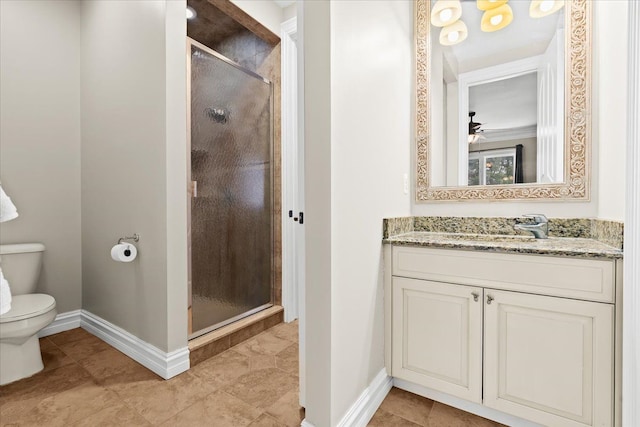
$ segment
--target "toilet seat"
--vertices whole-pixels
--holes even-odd
[[[38,316],[47,312],[54,308],[56,304],[55,300],[52,296],[44,294],[26,294],[24,295],[16,295],[12,296],[11,309],[0,316],[0,323],[5,323],[18,321]]]

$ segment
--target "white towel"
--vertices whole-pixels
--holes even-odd
[[[16,208],[9,197],[6,194],[0,184],[0,222],[5,222],[14,219],[19,216]]]
[[[18,215],[17,209],[0,185],[0,222],[5,222],[16,218]],[[10,290],[9,284],[4,277],[0,267],[0,315],[1,315],[7,312],[11,309],[11,302],[12,298]]]
[[[11,309],[11,302],[12,298],[10,290],[9,284],[2,274],[2,270],[0,268],[0,315],[1,315],[7,312]]]

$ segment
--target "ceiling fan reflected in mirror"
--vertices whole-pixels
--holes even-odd
[[[473,117],[477,114],[473,111],[469,111],[468,116],[469,114],[468,135],[468,143],[470,144],[477,143],[481,139],[486,139],[482,134],[483,130],[481,129],[482,123],[476,122],[473,121]]]

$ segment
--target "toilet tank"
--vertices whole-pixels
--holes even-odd
[[[45,249],[44,245],[40,243],[24,243],[22,244],[14,244],[0,245],[0,266],[5,277],[9,283],[12,295],[17,295],[35,293],[36,288],[42,264],[42,256]]]

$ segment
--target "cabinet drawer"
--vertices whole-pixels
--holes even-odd
[[[394,246],[392,250],[393,263],[392,274],[396,276],[446,282],[539,294],[613,303],[614,298],[615,263],[611,260],[599,260],[530,255],[493,253],[440,249]]]

